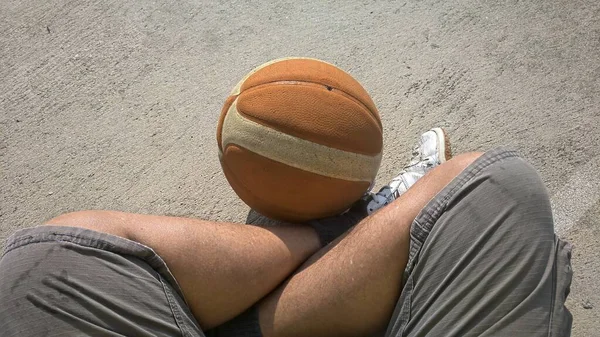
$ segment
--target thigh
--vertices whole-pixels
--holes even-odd
[[[79,228],[42,226],[19,231],[8,240],[5,253],[0,261],[0,330],[3,336],[76,336],[84,335],[107,336],[203,336],[182,298],[176,283],[162,260],[149,248],[128,240],[105,234]]]
[[[412,225],[410,258],[405,274],[406,282],[387,334],[393,336],[563,336],[570,333],[571,317],[564,305],[570,283],[570,247],[555,236],[551,209],[547,192],[536,171],[513,152],[498,150],[486,153],[462,173],[424,208]]]

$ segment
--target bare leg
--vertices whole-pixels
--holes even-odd
[[[264,336],[364,336],[382,329],[389,320],[400,293],[402,273],[407,263],[410,225],[423,207],[454,178],[482,153],[472,153],[458,156],[434,169],[421,179],[401,197],[388,206],[361,222],[335,245],[330,245],[309,259],[289,281],[267,297],[259,306],[260,324]]]
[[[47,222],[47,224],[80,227],[108,233],[139,242],[152,248],[162,257],[177,280],[194,315],[204,329],[209,329],[234,317],[258,301],[274,289],[303,262],[320,248],[319,238],[314,230],[307,226],[283,226],[266,229],[259,227],[228,223],[218,223],[193,219],[135,214],[105,211],[84,211],[62,215]]]
[[[219,223],[194,219],[134,214],[106,211],[84,211],[66,214],[50,220],[47,224],[82,227],[123,237],[151,247],[163,258],[176,278],[193,313],[203,329],[208,330],[236,316],[272,291],[308,258],[321,248],[319,238],[313,229],[307,226],[287,226],[268,228],[227,223]],[[441,166],[422,179],[428,182],[415,185],[404,198],[371,217],[328,253],[324,250],[312,258],[287,286],[268,298],[261,306],[262,326],[267,336],[279,329],[303,332],[295,326],[310,322],[306,327],[328,334],[331,324],[339,324],[339,317],[323,324],[315,323],[328,317],[318,312],[347,305],[332,299],[332,294],[344,294],[368,284],[359,298],[345,297],[349,307],[339,313],[361,315],[362,330],[368,330],[386,320],[400,288],[400,274],[405,263],[408,246],[408,228],[418,212],[427,202],[478,155],[462,155]],[[376,271],[376,282],[364,282]],[[317,320],[312,322],[310,316],[313,309]],[[353,328],[346,319],[342,318],[346,326]],[[322,260],[313,264],[318,257],[325,254]],[[292,307],[298,303],[297,311]],[[305,296],[298,292],[306,292]]]

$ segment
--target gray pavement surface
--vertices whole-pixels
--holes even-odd
[[[282,56],[311,56],[331,62],[353,74],[373,96],[382,116],[385,135],[385,153],[379,175],[380,184],[391,178],[405,162],[417,134],[435,125],[448,129],[456,152],[483,150],[500,145],[515,146],[539,170],[550,191],[557,216],[556,231],[574,244],[573,265],[575,274],[568,304],[574,315],[573,336],[598,336],[600,327],[600,9],[598,0],[565,0],[488,2],[476,1],[261,1],[59,1],[5,0],[0,5],[0,241],[19,228],[36,225],[63,212],[85,209],[106,209],[199,217],[212,220],[243,221],[249,211],[228,185],[219,167],[215,137],[216,122],[224,99],[238,80],[255,66]]]

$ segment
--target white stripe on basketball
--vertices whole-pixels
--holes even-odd
[[[370,156],[336,149],[319,144],[286,134],[255,122],[240,115],[237,109],[237,98],[230,107],[224,120],[222,130],[222,149],[226,150],[227,145],[234,144],[270,159],[299,169],[325,176],[352,181],[360,181],[371,182],[376,175],[381,161],[381,153],[375,156]]]

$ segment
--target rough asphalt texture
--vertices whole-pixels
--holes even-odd
[[[218,163],[215,129],[222,102],[236,82],[255,66],[282,56],[308,56],[328,60],[353,74],[373,96],[382,116],[385,135],[385,153],[379,176],[380,184],[391,178],[405,162],[417,134],[433,126],[444,126],[450,133],[455,151],[484,150],[501,144],[516,147],[538,169],[547,184],[557,213],[557,231],[574,244],[573,265],[575,274],[568,304],[574,315],[573,336],[596,336],[600,330],[600,201],[600,3],[596,0],[567,0],[487,2],[471,1],[313,1],[306,3],[281,0],[267,2],[215,1],[60,1],[4,0],[0,4],[0,240],[19,228],[36,225],[63,212],[85,209],[106,209],[199,217],[214,220],[243,221],[249,210],[227,185]]]

